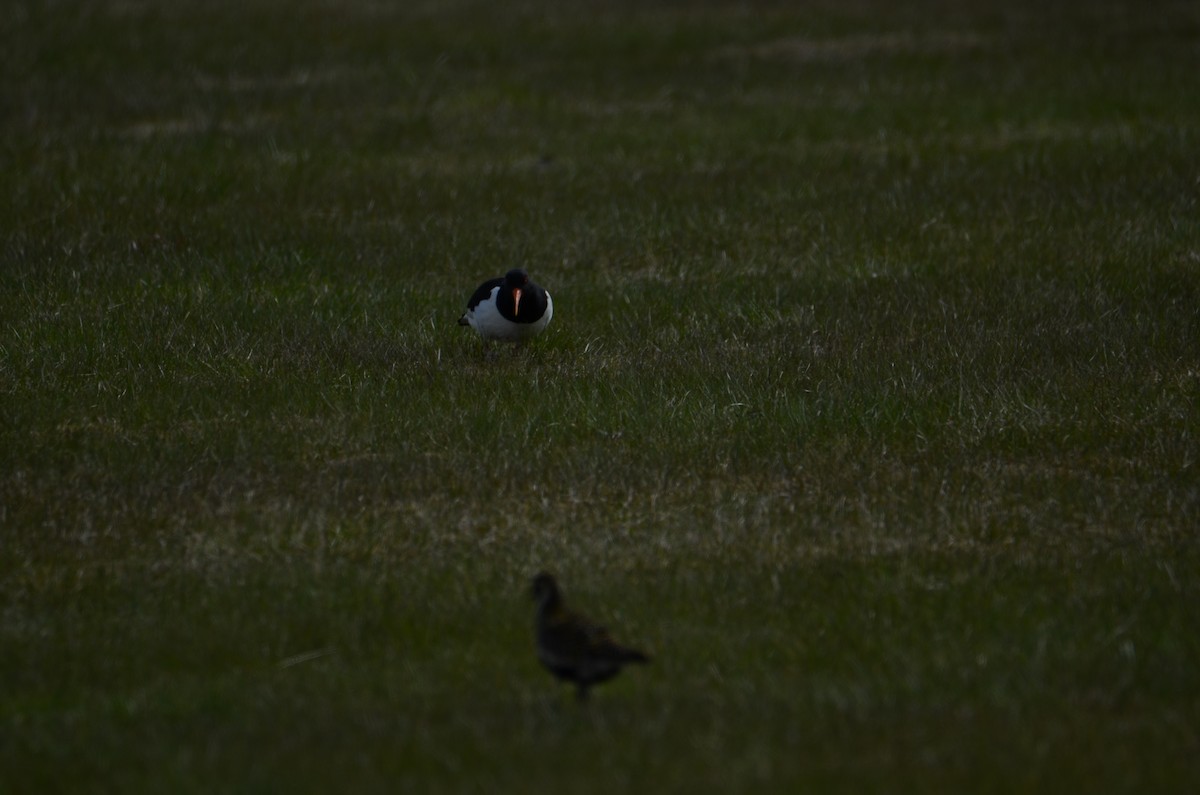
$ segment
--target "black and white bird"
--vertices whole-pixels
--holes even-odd
[[[541,664],[558,679],[575,683],[577,697],[581,702],[587,699],[589,687],[610,679],[618,674],[623,666],[629,663],[647,663],[650,659],[643,652],[616,644],[605,628],[566,608],[556,580],[552,575],[542,572],[533,579],[532,595],[537,604],[535,635],[537,655]]]
[[[467,308],[458,321],[458,325],[469,325],[486,341],[524,342],[541,333],[549,323],[553,315],[553,304],[550,294],[538,285],[530,281],[525,269],[512,269],[503,277],[489,280],[480,285],[468,301]]]

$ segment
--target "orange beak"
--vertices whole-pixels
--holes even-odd
[[[513,288],[514,306],[514,316],[519,316],[519,306],[522,295],[522,290],[519,288]]]

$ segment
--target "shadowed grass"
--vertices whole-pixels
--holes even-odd
[[[1200,780],[1197,584],[1200,231],[1197,226],[1197,15],[1190,3],[990,4],[566,3],[251,3],[22,3],[3,13],[0,145],[0,682],[0,789],[17,791],[450,790],[1188,791]],[[585,711],[533,659],[528,578],[542,567],[558,573],[571,599],[655,658],[601,689]],[[555,295],[555,323],[528,349],[489,356],[453,322],[473,285],[520,263]]]

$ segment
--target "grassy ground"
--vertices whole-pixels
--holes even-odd
[[[1200,8],[1185,2],[824,3],[458,2],[165,2],[10,3],[0,26],[0,411],[0,789],[6,792],[653,791],[1187,792],[1200,786],[1200,477],[1200,187]],[[533,661],[527,581],[541,567],[558,572],[569,598],[655,657],[577,706]],[[555,295],[556,321],[529,350],[487,358],[454,320],[475,284],[520,263]]]

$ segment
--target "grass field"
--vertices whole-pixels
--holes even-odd
[[[1190,2],[637,2],[626,0],[493,2],[40,0],[6,5],[0,18],[0,792],[1195,792],[1200,785],[1200,5]],[[578,704],[535,663],[528,581],[542,567],[558,573],[570,601],[655,657]],[[521,264],[555,296],[555,322],[531,347],[489,356],[455,320],[476,283]]]

